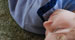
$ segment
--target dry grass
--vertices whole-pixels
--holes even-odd
[[[10,15],[8,7],[8,2],[7,1],[9,0],[0,0],[0,40],[44,40],[44,36],[35,34],[33,33],[28,32],[20,28],[15,22]]]

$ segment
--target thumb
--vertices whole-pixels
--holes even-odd
[[[51,32],[53,31],[52,26],[51,28],[52,21],[51,20],[49,21],[45,21],[43,24],[43,25],[45,28],[47,30]]]

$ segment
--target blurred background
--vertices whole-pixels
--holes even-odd
[[[9,12],[8,4],[8,0],[0,0],[0,40],[44,40],[44,36],[43,35],[39,35],[37,34],[31,33],[20,28],[16,23],[11,16]]]

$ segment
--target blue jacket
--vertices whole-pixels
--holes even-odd
[[[43,20],[41,19],[41,16],[42,16],[45,20],[47,20],[50,14],[51,15],[52,12],[57,9],[66,9],[66,10],[69,10],[72,11],[75,10],[75,0],[57,0],[57,1],[51,1],[51,0],[8,0],[9,8],[10,9],[10,13],[13,18],[15,20],[17,24],[19,24],[20,27],[26,30],[34,33],[37,33],[37,34],[44,34],[45,33],[45,30],[42,24],[43,24]],[[46,8],[42,8],[43,6],[48,6],[49,4],[48,4],[49,2],[55,2],[55,4],[52,3],[49,3],[52,4],[52,7],[49,9],[46,10]],[[40,10],[41,10],[41,8],[42,8],[42,10],[45,9],[44,11],[45,11],[43,15],[42,12]],[[45,16],[48,16],[48,17],[45,17]],[[40,15],[42,15],[40,16]],[[47,4],[48,4],[48,5]],[[48,7],[47,8],[48,8]],[[46,10],[46,11],[45,10]]]

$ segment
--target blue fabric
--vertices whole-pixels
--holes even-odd
[[[54,12],[55,10],[57,10],[57,9],[66,9],[66,10],[69,10],[72,11],[75,10],[75,0],[57,0],[57,2],[53,0],[51,2],[50,0],[8,0],[8,4],[9,4],[9,10],[10,10],[10,13],[13,18],[16,21],[17,24],[19,24],[19,25],[23,29],[27,30],[27,31],[33,32],[33,33],[37,33],[37,34],[44,34],[45,33],[45,30],[43,26],[43,23],[40,17],[39,16],[38,13],[42,16],[42,14],[44,19],[48,19],[48,18],[52,14],[52,12]],[[49,5],[49,9],[46,9],[46,7]],[[39,10],[44,10],[37,13],[37,11],[39,11]],[[44,5],[48,3],[52,3],[47,5]],[[42,7],[45,7],[45,8],[42,8]],[[54,2],[56,2],[56,4]],[[54,2],[53,1],[54,1]],[[54,3],[54,4],[53,3]],[[54,5],[55,4],[55,5]],[[51,6],[52,5],[52,6]],[[54,7],[53,6],[54,6]]]
[[[57,0],[52,0],[40,8],[39,9],[37,12],[40,17],[43,21],[44,22],[45,21],[43,17],[43,14],[47,12],[49,10],[55,6]]]
[[[62,3],[63,1],[62,6],[63,6],[62,9],[65,9],[71,11],[75,10],[75,0],[63,0]]]

